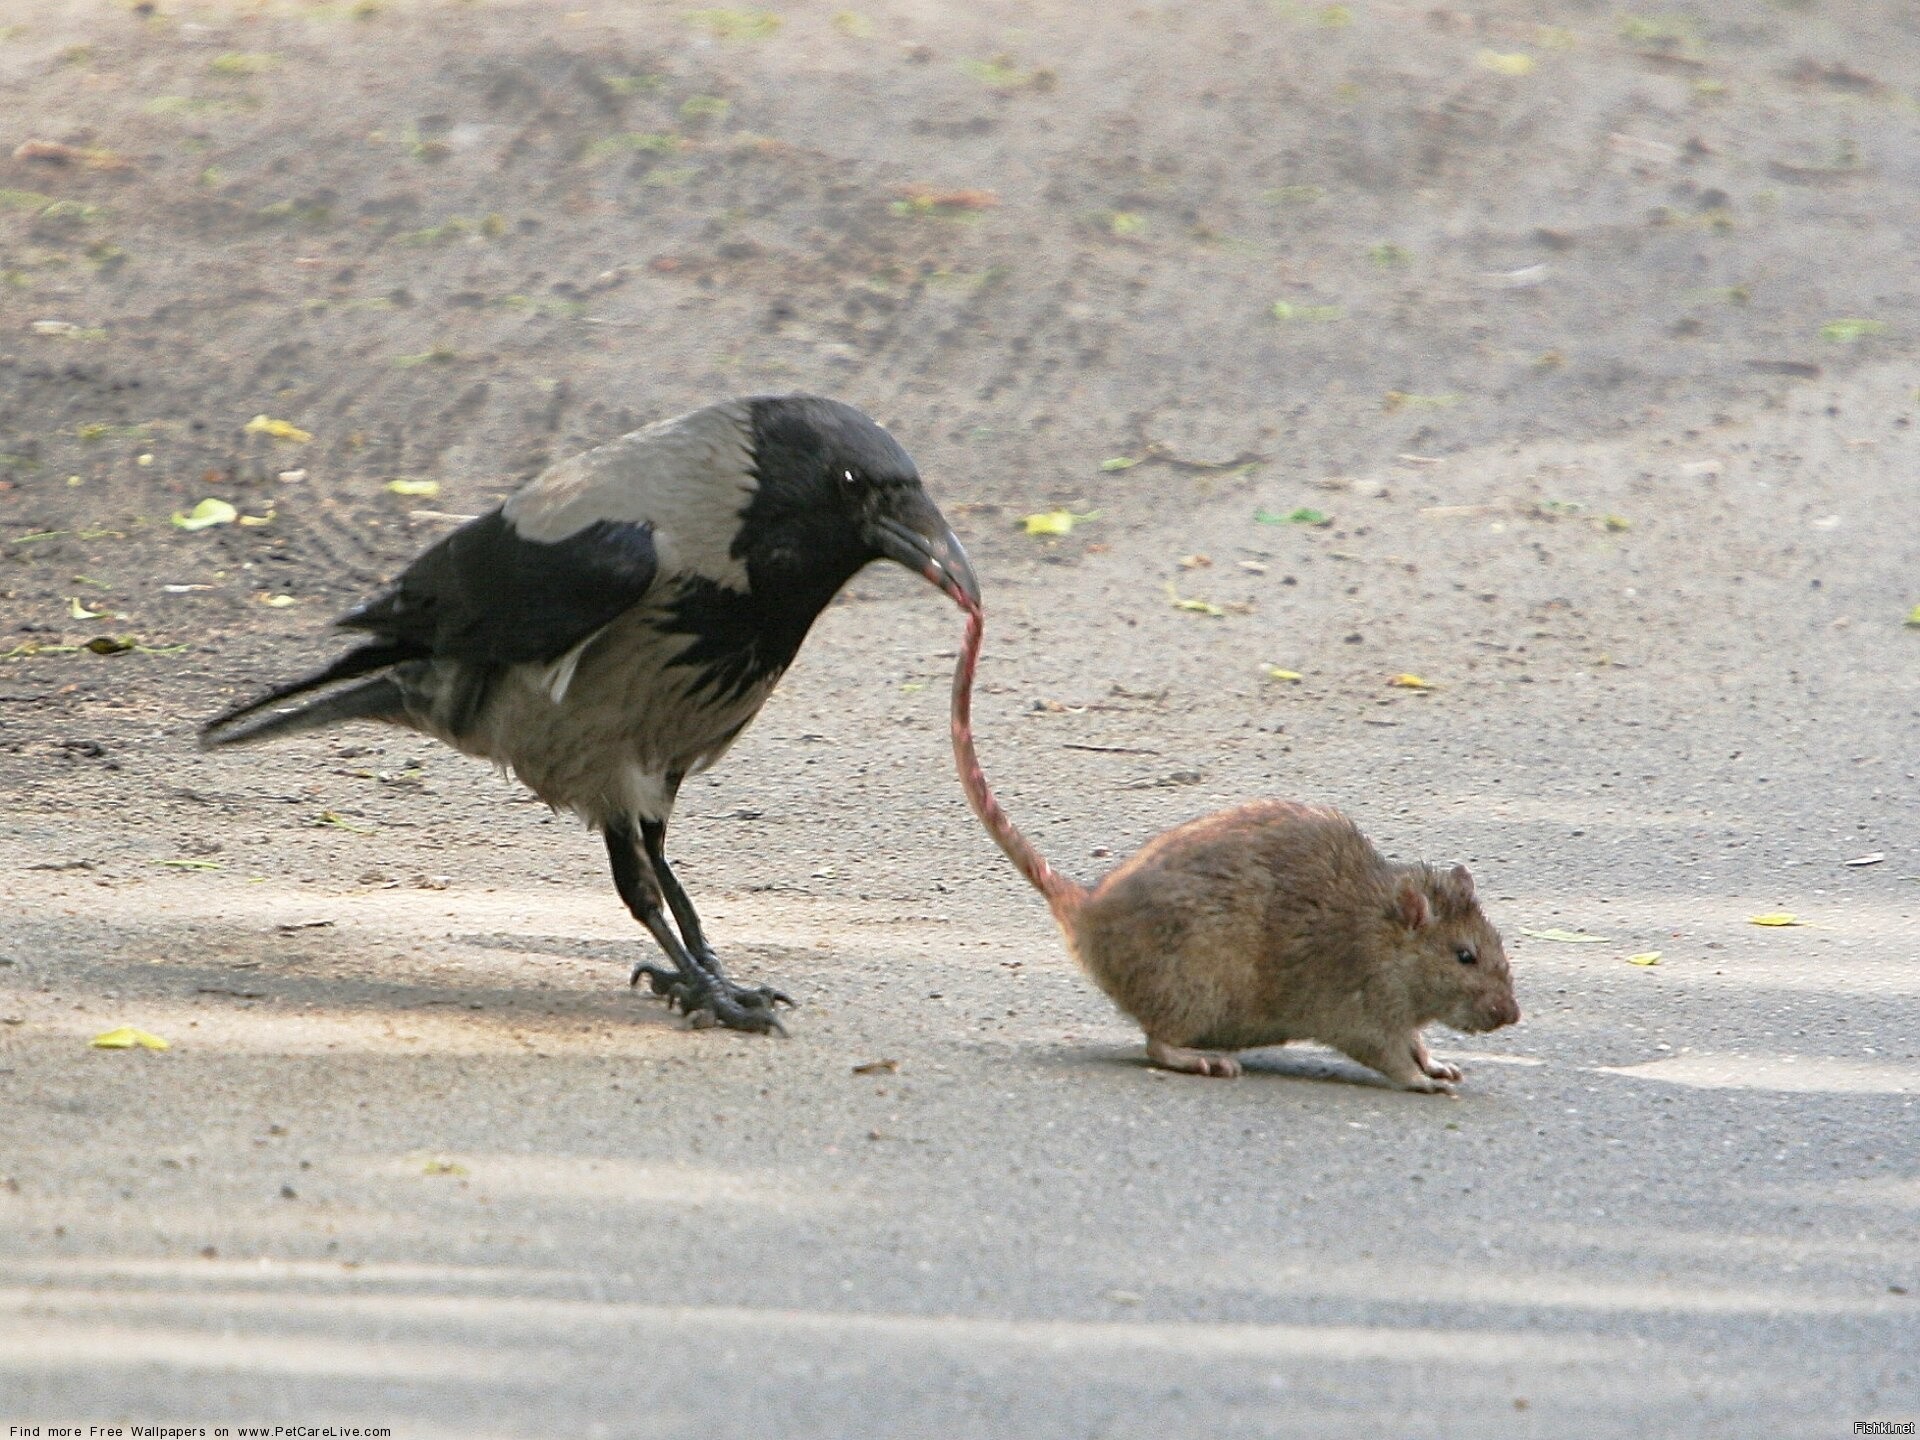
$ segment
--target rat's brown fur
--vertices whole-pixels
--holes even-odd
[[[1331,1045],[1409,1089],[1443,1092],[1461,1077],[1458,1068],[1431,1059],[1418,1031],[1435,1020],[1466,1032],[1488,1031],[1520,1019],[1504,947],[1478,904],[1468,870],[1390,863],[1338,811],[1281,800],[1259,801],[1189,822],[1154,839],[1090,890],[1053,870],[1005,816],[984,777],[971,737],[970,700],[984,617],[974,609],[954,679],[952,737],[963,786],[989,834],[1047,901],[1077,959],[1114,1002],[1142,1025],[1154,1063],[1199,1074],[1237,1075],[1240,1063],[1222,1052],[1312,1038]]]

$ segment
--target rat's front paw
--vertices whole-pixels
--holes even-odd
[[[1458,1083],[1462,1078],[1462,1072],[1458,1067],[1435,1059],[1426,1048],[1423,1041],[1416,1037],[1411,1044],[1413,1062],[1418,1071],[1425,1077],[1448,1084]]]

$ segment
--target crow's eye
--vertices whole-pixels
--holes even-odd
[[[1456,949],[1456,957],[1460,963],[1470,965],[1477,963],[1477,956],[1472,949],[1464,946]]]
[[[854,473],[849,469],[843,469],[841,476],[842,484],[847,488],[851,489],[857,486],[858,482]]]

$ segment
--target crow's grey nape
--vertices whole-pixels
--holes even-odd
[[[633,973],[697,1023],[779,1032],[774,1006],[793,1003],[780,991],[730,980],[665,855],[665,831],[682,780],[715,764],[757,714],[826,603],[857,570],[876,559],[894,559],[965,602],[979,590],[961,545],[924,491],[912,459],[896,439],[852,407],[813,395],[732,399],[642,429],[549,467],[496,509],[450,533],[415,559],[390,587],[339,621],[366,638],[328,666],[229,710],[202,728],[206,746],[279,738],[358,718],[403,725],[509,769],[547,803],[575,812],[603,832],[617,893],[672,965],[637,964]]]

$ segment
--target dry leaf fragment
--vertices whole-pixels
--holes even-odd
[[[902,191],[910,205],[920,209],[980,211],[997,207],[1001,203],[996,192],[979,189],[964,189],[944,190],[922,184],[904,186]]]
[[[1391,678],[1386,684],[1392,688],[1403,688],[1418,691],[1430,691],[1437,687],[1416,674],[1402,673]]]
[[[232,523],[240,517],[235,506],[224,500],[209,497],[198,503],[190,513],[175,512],[172,517],[172,524],[186,531],[196,531],[214,526]]]
[[[89,1043],[92,1047],[107,1049],[128,1049],[139,1047],[155,1051],[163,1051],[170,1048],[170,1042],[159,1036],[132,1026],[122,1026],[94,1036]]]
[[[1535,930],[1522,928],[1520,933],[1528,937],[1565,943],[1607,943],[1609,938],[1557,928]]]
[[[341,829],[357,834],[375,834],[373,827],[357,825],[347,820],[333,810],[324,810],[315,817],[315,825]]]
[[[852,1067],[852,1073],[862,1075],[896,1073],[900,1067],[900,1062],[896,1059],[888,1058],[856,1065]]]
[[[258,414],[243,427],[247,433],[266,435],[276,440],[299,444],[312,442],[312,434],[286,421],[272,418],[264,414]]]
[[[19,144],[12,153],[15,160],[62,164],[81,164],[91,168],[113,170],[128,168],[128,162],[110,150],[77,146],[61,142],[30,139]]]
[[[464,1176],[469,1173],[468,1168],[456,1161],[441,1159],[430,1159],[422,1165],[422,1174],[430,1176]]]
[[[260,603],[271,608],[286,608],[298,604],[297,598],[287,593],[262,595]]]
[[[1178,594],[1173,582],[1169,579],[1165,587],[1170,602],[1176,609],[1205,615],[1216,618],[1223,618],[1227,612],[1223,607],[1198,598],[1183,598]]]
[[[1649,967],[1658,965],[1662,957],[1662,952],[1654,951],[1635,954],[1627,957],[1627,963],[1638,966]]]
[[[1750,917],[1750,924],[1767,927],[1781,927],[1796,926],[1801,924],[1796,915],[1789,912],[1771,912]]]
[[[67,598],[70,618],[77,620],[84,620],[96,618],[116,618],[110,611],[89,609],[74,595]]]
[[[1522,52],[1507,53],[1484,50],[1477,57],[1481,68],[1500,74],[1515,77],[1524,76],[1531,73],[1536,66],[1533,57]]]
[[[1844,861],[1844,866],[1856,868],[1869,866],[1881,863],[1886,859],[1885,852],[1872,852]]]

